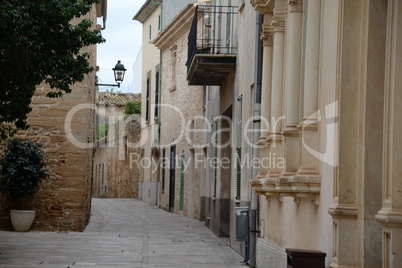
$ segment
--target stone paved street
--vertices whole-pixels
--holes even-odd
[[[231,249],[228,245],[228,239],[218,238],[200,222],[183,216],[172,214],[133,199],[93,199],[91,222],[83,233],[65,233],[30,231],[26,233],[8,232],[0,231],[0,267],[53,267],[57,268],[90,267],[110,267],[151,268],[155,267],[174,268],[186,267],[191,268],[233,268],[244,267],[243,258]]]

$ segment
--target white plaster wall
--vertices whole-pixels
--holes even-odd
[[[258,257],[257,260],[256,265],[257,267],[276,268],[287,268],[287,257],[285,249],[278,246],[263,239],[259,238],[258,240],[257,238],[257,251],[256,253]]]
[[[160,51],[150,42],[159,34],[158,27],[158,17],[161,13],[159,6],[147,19],[143,24],[142,47],[142,74],[141,103],[142,130],[141,134],[143,154],[143,158],[147,160],[142,163],[149,163],[152,158],[152,146],[158,143],[157,142],[158,124],[154,116],[155,92],[157,83],[156,78],[156,68],[159,63],[160,65]],[[152,174],[152,165],[142,165],[142,169],[139,186],[139,196],[145,203],[156,205],[157,203],[157,183],[156,181],[158,177]],[[149,118],[148,122],[145,122],[146,114],[147,76],[150,71],[150,80],[149,105]],[[149,38],[150,25],[151,27],[151,38]]]

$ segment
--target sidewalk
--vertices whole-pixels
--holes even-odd
[[[217,237],[199,221],[167,212],[133,199],[92,199],[92,216],[89,224],[84,232],[72,233],[64,233],[31,231],[26,233],[8,232],[0,231],[0,267],[20,268],[37,267],[67,268],[80,267],[103,267],[114,268],[121,267],[138,268],[233,268],[246,267],[242,264],[243,258],[229,247],[227,239]]]

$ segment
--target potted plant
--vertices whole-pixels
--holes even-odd
[[[32,225],[36,212],[32,210],[25,210],[25,200],[28,196],[32,196],[36,192],[41,181],[48,176],[46,165],[47,167],[46,157],[42,149],[41,144],[28,140],[22,140],[18,138],[13,138],[7,142],[4,153],[0,159],[0,165],[1,169],[0,174],[0,191],[6,195],[11,202],[19,206],[19,210],[10,210],[10,217],[15,231],[28,231]]]

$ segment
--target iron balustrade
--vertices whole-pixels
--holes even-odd
[[[198,5],[196,8],[191,28],[188,37],[188,57],[186,65],[188,71],[196,54],[221,55],[235,55],[237,52],[237,41],[236,30],[238,10],[238,6],[224,6],[202,5]]]

